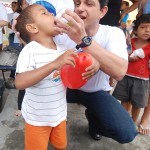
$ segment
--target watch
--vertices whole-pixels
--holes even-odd
[[[83,48],[88,46],[91,45],[92,39],[92,37],[88,36],[84,36],[86,37],[83,37],[81,44],[77,45],[76,44],[76,49]]]

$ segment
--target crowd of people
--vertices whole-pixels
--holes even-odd
[[[150,130],[148,125],[150,110],[150,98],[149,93],[150,89],[149,82],[150,42],[150,0],[131,0],[133,3],[130,7],[128,2],[120,0],[116,1],[112,0],[64,0],[64,2],[57,0],[48,0],[49,3],[41,1],[34,1],[18,0],[18,2],[12,2],[13,14],[12,18],[8,21],[7,17],[0,19],[0,29],[8,24],[9,29],[15,28],[9,34],[9,40],[10,46],[21,47],[21,51],[17,62],[14,78],[15,89],[19,89],[18,100],[18,110],[16,114],[18,116],[22,115],[25,120],[25,150],[46,150],[49,142],[57,149],[62,150],[67,149],[66,116],[67,118],[67,103],[77,103],[85,106],[85,115],[88,121],[88,131],[90,136],[95,140],[100,140],[102,136],[111,138],[122,144],[132,142],[138,133],[145,135],[150,134]],[[60,72],[61,68],[66,64],[75,66],[75,62],[74,58],[77,57],[76,47],[90,54],[92,58],[92,65],[87,68],[83,74],[83,80],[87,80],[86,84],[78,89],[70,89],[65,87],[61,81]],[[131,40],[131,46],[132,52],[128,53],[127,48],[127,40],[126,31],[128,30],[127,23],[129,12],[133,11],[135,8],[139,8],[133,28]],[[109,93],[112,89],[111,79],[117,81],[117,84],[112,95]],[[137,120],[142,107],[145,109],[140,122],[137,126]],[[66,7],[65,3],[69,4]]]

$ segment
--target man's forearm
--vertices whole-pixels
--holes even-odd
[[[8,25],[8,22],[3,20],[0,20],[0,27],[3,27]]]
[[[100,69],[104,72],[112,77],[117,80],[121,80],[125,74],[127,70],[128,64],[127,60],[124,59],[112,53],[107,51],[98,44],[93,40],[91,45],[87,47],[83,48],[82,49],[89,53],[93,56],[99,61],[100,65]]]

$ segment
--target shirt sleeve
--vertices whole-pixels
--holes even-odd
[[[34,70],[36,66],[35,65],[34,57],[34,53],[32,53],[33,48],[31,47],[27,47],[29,46],[25,47],[24,47],[20,54],[18,58],[16,70],[16,73],[21,73],[27,71]]]

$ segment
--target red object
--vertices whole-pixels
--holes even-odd
[[[92,64],[92,59],[90,55],[91,54],[89,54],[85,52],[79,52],[78,55],[79,56],[75,58],[76,64],[75,68],[74,68],[70,65],[65,65],[61,70],[61,77],[63,84],[67,87],[72,89],[76,89],[81,87],[87,82],[81,78],[84,78],[82,77],[82,73],[84,73],[86,68]]]

